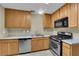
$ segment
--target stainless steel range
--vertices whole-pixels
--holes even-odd
[[[52,53],[57,56],[62,56],[62,40],[71,39],[72,39],[72,33],[68,32],[58,32],[57,35],[54,35],[50,36],[50,48]]]

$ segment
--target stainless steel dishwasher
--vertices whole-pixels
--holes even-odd
[[[19,40],[19,53],[24,53],[31,52],[31,39],[33,38],[22,38],[20,39]]]

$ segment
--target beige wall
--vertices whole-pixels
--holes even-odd
[[[31,33],[36,33],[36,32],[40,33],[44,33],[43,32],[42,19],[43,19],[42,16],[44,15],[40,15],[37,14],[33,15],[32,16],[32,24]]]
[[[0,37],[3,37],[5,33],[4,22],[4,9],[1,5],[0,8]]]
[[[43,27],[43,15],[37,14],[33,14],[32,17],[32,24],[31,33],[34,34],[38,33],[43,34],[52,34],[50,33],[54,31],[52,29],[50,30],[44,30]]]

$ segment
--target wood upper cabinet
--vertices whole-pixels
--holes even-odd
[[[59,15],[59,11],[58,9],[55,13],[54,11],[54,18],[53,19],[54,21],[59,19],[60,17],[59,18],[60,13]]]
[[[78,27],[78,11],[77,4],[75,3],[71,3],[70,6],[70,12],[69,23],[69,27]]]
[[[25,16],[25,24],[26,28],[29,28],[27,29],[31,28],[31,20],[32,16],[31,18],[31,12],[29,12],[27,13],[26,11]]]
[[[61,8],[60,9],[60,18],[68,17],[68,22],[69,28],[77,27],[78,25],[77,17],[78,19],[77,15],[78,11],[77,13],[78,10],[77,5],[76,3],[69,3],[71,4],[66,4]]]
[[[16,11],[15,10],[5,9],[5,27],[14,27],[18,24],[16,24],[16,18],[15,20],[16,16],[15,18]]]
[[[18,10],[10,9],[5,9],[5,27],[8,28],[31,28],[31,12],[22,11]]]
[[[54,26],[54,22],[55,20],[63,18],[68,17],[68,22],[69,28],[75,28],[76,27],[77,29],[79,22],[78,24],[78,20],[79,16],[78,18],[79,11],[78,13],[79,5],[79,4],[75,3],[68,3],[66,4],[59,9],[59,10],[55,12],[51,15],[53,22],[53,28]]]
[[[49,39],[47,38],[42,38],[44,37],[40,38],[33,38],[32,41],[32,51],[37,51],[47,49],[49,48]]]
[[[54,21],[58,20],[60,17],[59,18],[60,13],[59,15],[59,10],[58,10],[52,14],[51,17],[53,27],[54,29]]]
[[[54,29],[54,14],[51,14],[52,26]]]
[[[64,5],[65,6],[59,9],[60,11],[60,18],[63,18],[68,17],[67,14],[68,13],[67,9],[67,5],[68,4]]]
[[[49,14],[44,14],[43,19],[43,28],[46,29],[52,29],[53,28],[52,25],[51,15]]]
[[[19,53],[18,40],[12,40],[14,39],[10,40],[0,40],[0,55],[2,56],[11,55],[18,54]]]

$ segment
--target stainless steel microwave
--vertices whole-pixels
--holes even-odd
[[[69,27],[68,26],[68,17],[66,17],[55,21],[54,23],[54,27],[57,28]]]

